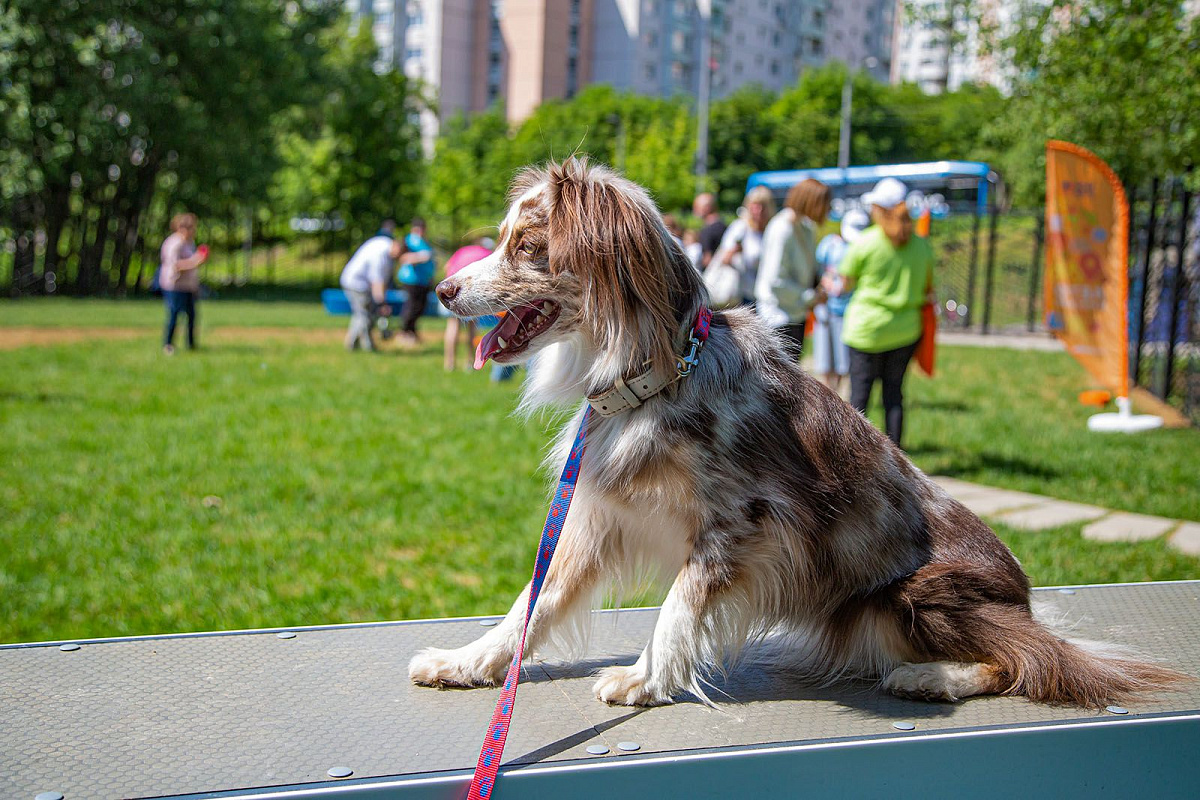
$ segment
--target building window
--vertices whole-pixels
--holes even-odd
[[[655,80],[657,72],[656,64],[652,63],[646,63],[644,66],[644,75],[647,80]]]
[[[780,71],[778,61],[773,60],[770,65],[770,74],[773,76],[778,76]]]

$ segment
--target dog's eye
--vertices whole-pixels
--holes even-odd
[[[519,248],[519,252],[532,256],[537,254],[537,248],[535,244],[528,242],[524,242]]]

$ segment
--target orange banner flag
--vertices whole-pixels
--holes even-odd
[[[1046,232],[1044,291],[1046,325],[1063,341],[1067,349],[1099,383],[1115,391],[1119,397],[1128,397],[1128,337],[1127,322],[1129,209],[1123,186],[1113,171],[1090,151],[1069,143],[1051,140],[1047,143],[1045,228]]]

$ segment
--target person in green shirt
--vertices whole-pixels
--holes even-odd
[[[875,381],[881,380],[886,432],[893,442],[900,446],[903,426],[903,378],[922,334],[921,308],[932,291],[933,251],[927,239],[913,236],[913,221],[905,203],[908,188],[895,178],[885,178],[861,199],[870,207],[874,223],[848,249],[838,269],[846,282],[846,291],[853,290],[854,294],[845,312],[843,340],[849,348],[850,362],[851,404],[865,414]]]

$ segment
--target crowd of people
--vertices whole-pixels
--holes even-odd
[[[823,236],[832,206],[831,188],[813,179],[803,180],[788,190],[781,209],[776,210],[774,194],[764,186],[751,189],[733,221],[726,225],[712,193],[698,194],[692,208],[700,227],[686,231],[673,215],[664,216],[664,225],[703,277],[714,308],[749,306],[799,355],[809,339],[814,372],[836,393],[849,378],[849,403],[865,414],[874,383],[881,383],[887,435],[899,446],[903,429],[903,378],[923,335],[922,306],[932,300],[933,252],[927,240],[913,235],[914,225],[907,204],[907,186],[889,177],[861,197],[857,208],[844,213],[838,229]],[[405,348],[418,345],[417,324],[426,307],[437,265],[423,218],[412,219],[407,235],[397,236],[395,220],[388,220],[353,253],[339,279],[352,313],[345,339],[346,350],[376,351],[375,334],[381,320],[394,316],[386,294],[395,282],[404,293],[397,338]],[[186,318],[186,346],[195,348],[196,301],[199,295],[199,271],[208,250],[195,244],[197,220],[194,214],[178,214],[171,221],[172,234],[163,242],[157,283],[166,303],[163,352],[174,354],[174,335],[180,313]],[[451,319],[445,335],[445,368],[453,370],[460,331],[465,331],[469,349],[477,326]],[[447,263],[447,275],[490,253],[492,242],[480,241],[458,250]],[[512,370],[492,377],[503,380]]]
[[[693,233],[682,229],[673,217],[664,217],[665,224],[703,276],[714,307],[750,306],[799,356],[809,338],[814,373],[838,393],[848,377],[850,404],[865,414],[874,385],[881,382],[886,434],[899,446],[903,430],[903,378],[923,335],[922,307],[932,300],[933,251],[926,239],[913,236],[913,220],[907,205],[908,187],[894,178],[884,179],[860,198],[859,206],[844,213],[839,228],[822,236],[832,205],[831,188],[811,178],[790,188],[778,212],[773,194],[765,187],[754,187],[746,196],[734,222],[724,224],[711,193],[697,196],[692,210],[703,226]]]

